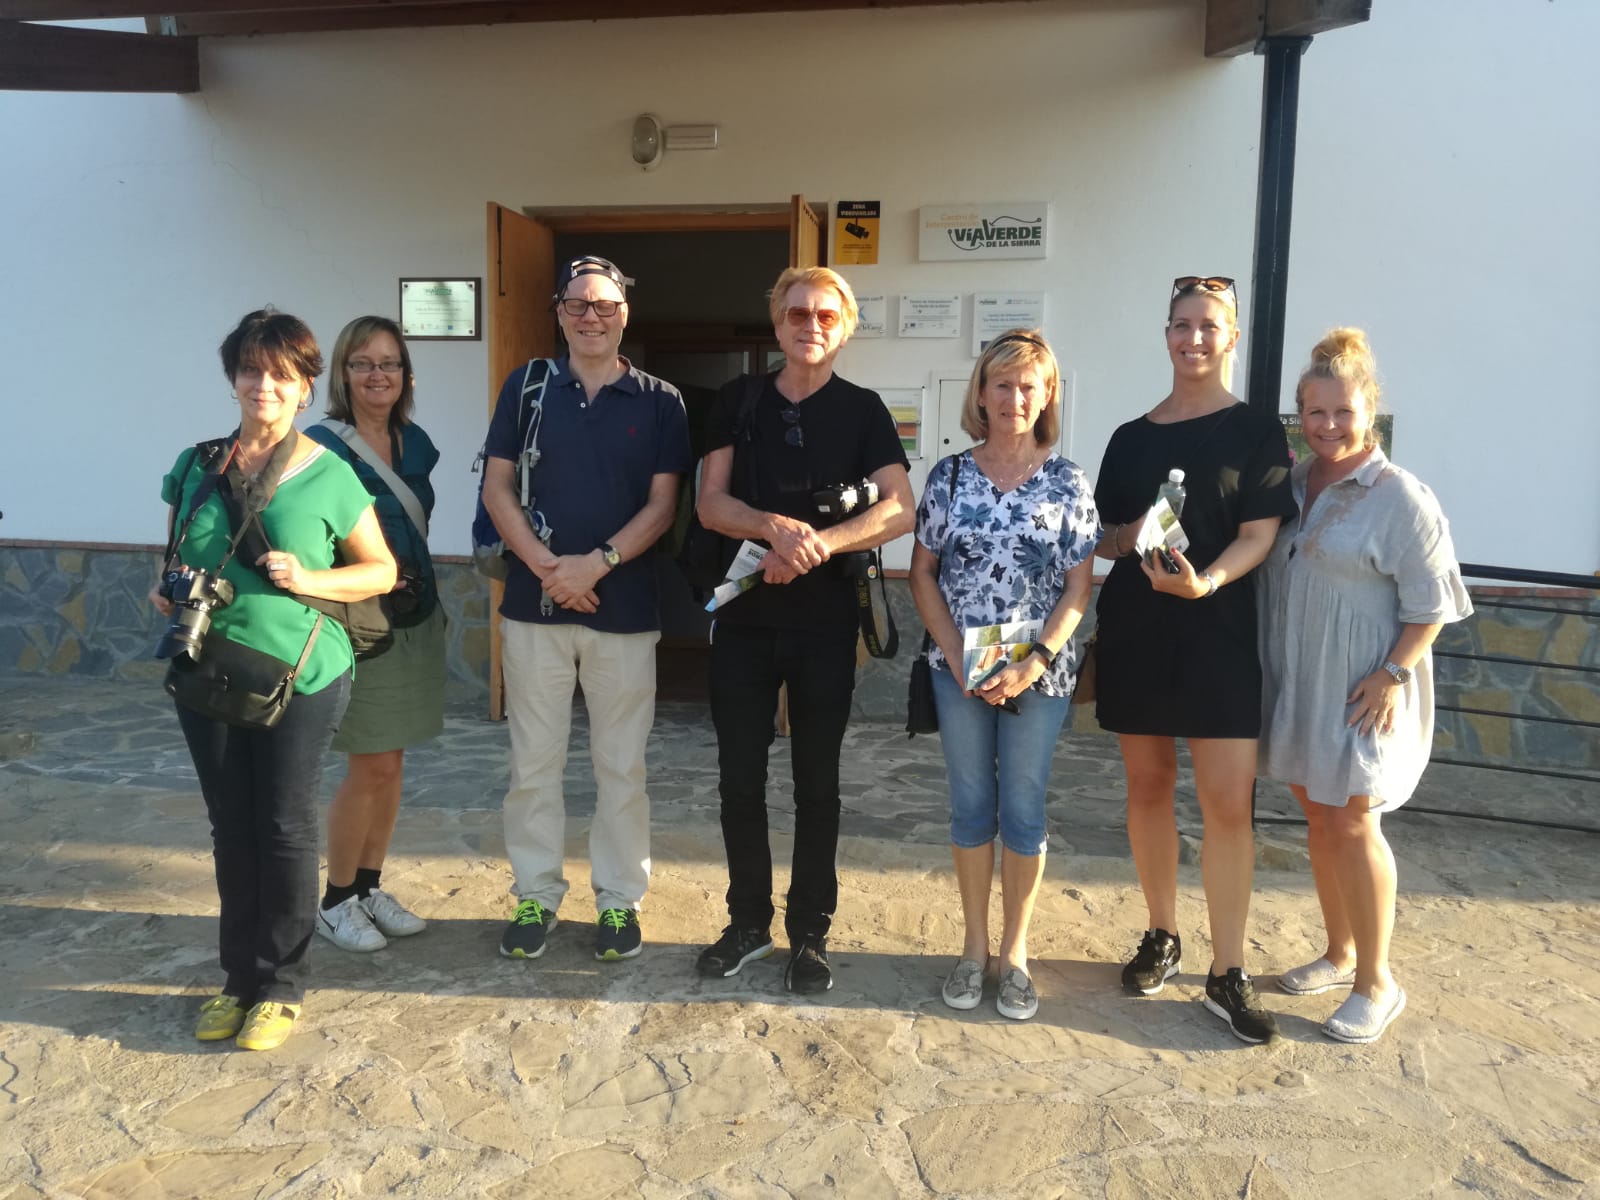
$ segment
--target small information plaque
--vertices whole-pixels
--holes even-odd
[[[400,278],[399,283],[399,322],[403,335],[409,340],[481,340],[481,278],[440,279]]]

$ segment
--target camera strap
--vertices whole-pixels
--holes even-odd
[[[951,469],[947,505],[945,538],[941,543],[940,552],[936,559],[934,578],[937,585],[939,572],[939,566],[944,554],[954,513],[954,505],[962,453],[951,456]],[[933,642],[930,632],[925,628],[921,655],[926,659]]]
[[[877,658],[893,658],[898,651],[898,631],[888,602],[881,560],[877,549],[866,551],[867,563],[864,575],[854,580],[860,632],[870,656]],[[874,578],[878,579],[880,604],[874,600],[871,584]],[[880,622],[886,631],[879,637]]]
[[[187,478],[201,456],[205,457],[203,478],[191,495],[181,527],[175,526],[169,530],[169,538],[164,557],[164,571],[171,570],[178,549],[187,538],[191,526],[200,509],[223,482],[223,472],[231,462],[230,439],[218,439],[197,444],[190,452],[182,477]],[[218,575],[237,552],[245,529],[235,527],[233,516],[224,497],[224,508],[227,512],[233,534],[226,552],[215,570]],[[211,469],[220,459],[223,467],[215,471]]]

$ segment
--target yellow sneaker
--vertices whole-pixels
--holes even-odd
[[[246,1016],[246,1009],[238,998],[224,993],[212,997],[201,1006],[199,1018],[195,1030],[195,1037],[201,1041],[215,1041],[233,1038],[243,1026]]]
[[[251,1007],[235,1042],[240,1048],[250,1050],[268,1050],[276,1048],[288,1039],[301,1006],[274,1002],[263,1002]]]

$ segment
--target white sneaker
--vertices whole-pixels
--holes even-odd
[[[426,921],[408,910],[391,894],[378,888],[360,900],[360,905],[380,932],[388,937],[406,937],[422,932],[426,927]]]
[[[373,923],[358,897],[351,896],[330,909],[317,908],[316,931],[342,949],[358,952],[373,952],[385,947],[388,941]]]

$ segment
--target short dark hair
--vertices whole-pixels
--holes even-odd
[[[312,332],[304,322],[269,305],[245,315],[223,341],[219,349],[225,374],[231,384],[242,366],[288,367],[309,383],[323,372],[323,357]]]

